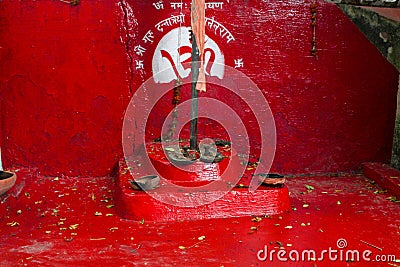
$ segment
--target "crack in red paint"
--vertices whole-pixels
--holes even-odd
[[[121,0],[119,1],[120,5],[124,15],[123,16],[124,27],[126,34],[126,39],[124,44],[127,57],[128,57],[128,73],[129,71],[128,78],[128,82],[129,90],[131,97],[133,94],[132,82],[133,80],[133,58],[131,54],[130,53],[131,48],[130,45],[131,41],[131,37],[129,33],[129,30],[128,13],[125,1]]]

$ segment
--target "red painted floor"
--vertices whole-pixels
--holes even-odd
[[[293,210],[289,213],[265,218],[243,218],[217,219],[168,223],[153,223],[122,220],[116,214],[113,200],[114,184],[113,178],[63,178],[45,177],[29,173],[25,170],[20,170],[17,174],[17,183],[8,195],[0,196],[0,266],[140,266],[350,266],[400,266],[400,207],[390,195],[381,192],[379,188],[360,175],[353,175],[338,177],[299,177],[288,181]],[[376,256],[396,255],[396,262],[367,262],[362,259],[362,253],[369,249],[372,254],[367,256],[373,261]],[[304,254],[306,261],[279,262],[277,254],[286,259],[289,254],[296,258],[296,250],[299,254],[299,259]],[[345,255],[349,251],[359,250],[360,262],[345,261]],[[265,245],[269,252],[275,250],[272,260],[259,261],[257,254],[262,258]],[[308,253],[302,250],[316,250],[316,259],[308,261]],[[320,261],[322,251],[331,249],[331,258],[338,257],[336,261],[330,260],[328,253],[323,254],[324,260]],[[345,239],[348,246],[338,249],[338,239]],[[143,210],[147,207],[136,207]],[[340,252],[343,256],[340,261]]]

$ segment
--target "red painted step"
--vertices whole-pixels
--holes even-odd
[[[202,182],[220,180],[223,174],[231,177],[239,175],[241,167],[239,159],[235,151],[231,151],[231,147],[218,147],[218,151],[226,158],[231,160],[224,159],[218,163],[207,163],[200,161],[195,161],[194,163],[179,167],[172,165],[163,151],[162,143],[148,143],[145,147],[151,163],[161,176],[175,183],[186,182]],[[189,143],[182,143],[183,146],[189,146]],[[193,185],[197,187],[196,183]],[[227,168],[229,164],[230,168]]]
[[[368,178],[374,181],[383,188],[387,190],[391,194],[395,196],[400,199],[400,171],[391,167],[387,164],[375,162],[369,163],[363,163],[362,168],[364,175]]]

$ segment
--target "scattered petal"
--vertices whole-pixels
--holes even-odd
[[[70,230],[74,230],[78,228],[79,224],[73,224],[69,226],[69,228]]]
[[[391,202],[398,203],[400,202],[400,200],[399,200],[394,196],[390,196],[392,197],[385,198]]]
[[[314,187],[310,185],[308,185],[306,184],[305,186],[308,192],[309,191],[310,192],[314,190]]]
[[[260,217],[253,217],[252,220],[254,222],[261,222],[262,220],[262,218]]]
[[[6,224],[12,227],[19,226],[20,224],[18,222],[14,221]]]

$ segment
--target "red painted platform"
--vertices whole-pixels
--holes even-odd
[[[356,262],[317,260],[290,262],[279,262],[275,256],[272,262],[257,260],[257,253],[266,247],[270,250],[289,252],[293,250],[301,251],[313,249],[320,252],[330,248],[337,249],[337,240],[345,238],[348,250],[371,251],[371,259],[378,255],[396,255],[396,259],[400,259],[400,204],[387,199],[390,195],[361,175],[298,177],[288,180],[291,204],[293,210],[289,213],[258,218],[251,217],[163,223],[155,222],[126,220],[118,216],[116,209],[118,205],[115,200],[115,183],[113,177],[90,178],[45,177],[30,170],[19,170],[17,174],[17,182],[8,195],[0,197],[0,266],[184,266],[330,266],[376,266],[391,267],[400,265],[400,262]]]

